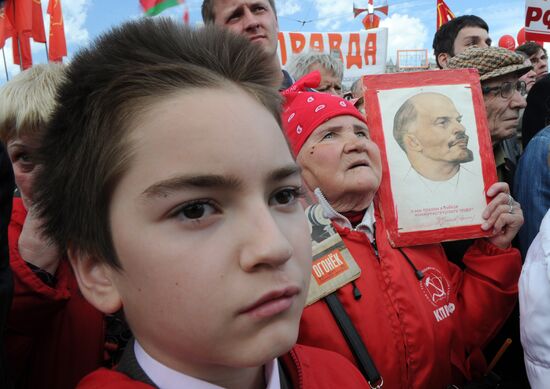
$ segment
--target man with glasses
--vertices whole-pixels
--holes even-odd
[[[525,105],[524,102],[527,91],[526,83],[512,75],[510,75],[500,80],[489,81],[482,86],[489,124],[491,131],[491,137],[494,144],[502,140],[507,139],[514,135],[519,117],[515,114],[519,105]]]
[[[479,73],[488,122],[488,126],[491,136],[499,181],[506,181],[512,189],[515,168],[514,157],[508,153],[510,149],[503,147],[505,140],[514,136],[517,130],[520,112],[526,105],[526,84],[518,79],[530,70],[531,66],[524,64],[524,58],[520,55],[506,49],[498,47],[488,47],[482,48],[472,47],[457,55],[449,60],[449,68],[453,69],[464,68],[476,68]],[[528,387],[522,351],[519,340],[519,313],[516,309],[490,344],[485,348],[485,354],[488,358],[492,358],[507,338],[511,338],[513,342],[495,370],[502,378],[502,388],[509,388]],[[445,246],[445,250],[450,259],[456,261],[469,245],[469,241],[457,241]]]
[[[482,48],[472,47],[450,59],[449,64],[449,69],[468,68],[475,68],[479,71],[487,117],[488,125],[493,147],[499,180],[507,182],[511,188],[515,167],[512,159],[506,155],[502,147],[502,141],[515,136],[520,114],[520,110],[526,106],[526,85],[524,81],[518,79],[533,67],[524,64],[524,60],[522,56],[506,49],[498,47],[488,47]]]

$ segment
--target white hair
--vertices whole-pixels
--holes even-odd
[[[318,64],[332,73],[341,81],[343,78],[343,64],[340,58],[327,54],[314,51],[303,53],[301,53],[290,58],[287,68],[288,72],[297,80],[309,73],[311,65]]]
[[[56,104],[56,90],[65,78],[65,66],[57,63],[35,65],[29,69],[20,73],[0,88],[0,140],[5,143],[12,138],[41,132],[47,124]]]

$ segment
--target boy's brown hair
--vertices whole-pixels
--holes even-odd
[[[201,7],[201,13],[203,20],[204,24],[213,24],[215,20],[214,7],[215,1],[217,0],[204,0]],[[275,15],[277,14],[275,4],[275,0],[268,0],[269,4],[271,7]]]
[[[140,114],[150,106],[178,93],[186,92],[191,94],[202,88],[231,89],[239,88],[250,94],[266,108],[280,124],[280,98],[277,92],[276,79],[277,69],[261,48],[251,44],[245,39],[212,26],[193,30],[168,19],[144,18],[112,29],[76,55],[68,68],[67,81],[59,88],[59,104],[51,120],[38,153],[37,162],[43,166],[37,173],[34,185],[36,210],[43,221],[43,232],[63,250],[72,249],[86,254],[119,269],[120,264],[113,246],[109,220],[109,206],[114,189],[132,162],[133,150],[129,135]],[[217,113],[212,106],[212,115]]]
[[[528,58],[532,56],[533,55],[538,54],[539,50],[544,50],[542,51],[546,54],[547,52],[545,48],[537,43],[532,41],[528,41],[523,44],[517,47],[515,50],[516,53],[525,54]]]

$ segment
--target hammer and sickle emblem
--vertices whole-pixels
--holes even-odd
[[[425,282],[425,286],[428,290],[432,296],[432,301],[435,302],[446,296],[446,294],[442,279],[436,276],[427,276]]]

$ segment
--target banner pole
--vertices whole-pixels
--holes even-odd
[[[2,52],[4,67],[6,76],[6,80],[9,81],[9,77],[7,69],[7,64],[5,54],[4,47],[2,47]]]

